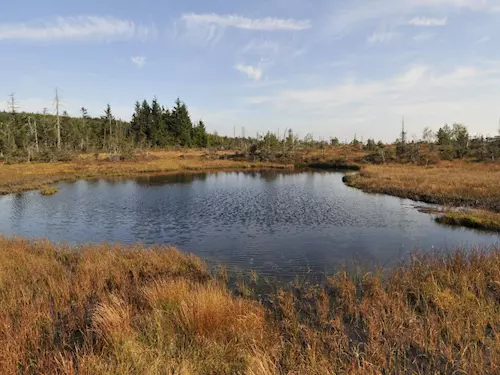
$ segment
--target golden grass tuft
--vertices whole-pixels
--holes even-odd
[[[476,229],[500,232],[500,213],[492,212],[481,210],[461,210],[459,211],[449,211],[442,215],[437,216],[436,220],[438,223],[455,226],[463,226]]]
[[[45,187],[40,190],[40,194],[45,196],[49,196],[54,195],[59,191],[59,189],[54,187]]]
[[[221,279],[207,273],[205,265],[197,258],[169,248],[122,247],[118,245],[90,245],[77,248],[57,247],[46,241],[0,238],[0,374],[32,373],[41,374],[246,374],[250,375],[347,373],[352,374],[492,374],[500,372],[500,248],[486,252],[416,255],[408,262],[386,273],[368,273],[352,279],[345,271],[331,277],[323,285],[293,284],[267,296],[264,303],[255,300],[256,292],[245,298],[236,296]]]

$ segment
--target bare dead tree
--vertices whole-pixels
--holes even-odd
[[[35,140],[35,148],[37,153],[39,152],[38,135],[37,128],[37,124],[36,119],[33,120],[33,124],[31,121],[32,120],[30,116],[28,118],[28,122],[29,128],[31,133],[34,134]]]
[[[56,111],[56,116],[57,136],[57,148],[61,149],[61,135],[60,114],[60,103],[61,99],[60,98],[59,89],[56,87],[54,103],[55,103]]]
[[[9,96],[8,107],[8,109],[12,116],[10,121],[8,122],[7,127],[7,143],[10,147],[11,143],[13,140],[12,131],[13,133],[13,128],[16,124],[16,118],[19,108],[18,102],[16,101],[15,97],[15,93],[11,93]]]

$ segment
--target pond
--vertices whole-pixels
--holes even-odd
[[[57,184],[61,191],[53,196],[43,196],[37,191],[0,197],[0,233],[69,243],[108,242],[158,244],[169,244],[194,253],[211,262],[224,264],[231,268],[256,271],[261,275],[287,277],[309,273],[331,273],[343,266],[359,265],[363,267],[388,266],[407,256],[414,250],[454,249],[458,246],[469,249],[476,246],[486,246],[499,243],[500,235],[483,233],[465,229],[454,229],[436,224],[430,215],[419,212],[415,207],[428,205],[388,196],[367,194],[346,186],[342,181],[343,173],[306,171],[298,172],[267,171],[263,172],[226,172],[191,174],[176,174],[125,179],[81,181]]]

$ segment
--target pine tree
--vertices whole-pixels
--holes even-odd
[[[170,123],[170,130],[176,142],[180,145],[186,147],[190,146],[191,142],[192,124],[190,119],[188,110],[185,104],[178,97],[173,110],[172,116],[172,120]]]
[[[469,136],[468,131],[466,126],[459,124],[454,124],[452,129],[453,141],[453,145],[455,153],[458,158],[464,158],[467,152],[469,145]]]
[[[162,114],[162,109],[155,96],[152,102],[151,107],[150,125],[151,133],[151,141],[152,145],[157,146],[164,146],[165,131],[165,127],[164,120]]]
[[[437,144],[439,145],[440,153],[441,157],[448,160],[453,158],[452,131],[450,127],[446,123],[446,125],[438,130],[437,135]]]
[[[141,133],[145,135],[144,136],[146,141],[150,141],[151,139],[151,108],[148,103],[147,100],[143,100],[140,111],[140,121]]]
[[[200,120],[197,126],[193,127],[193,131],[192,140],[193,145],[204,148],[207,147],[207,142],[208,140],[206,130],[204,123]]]
[[[133,114],[132,117],[130,129],[132,137],[134,138],[135,142],[139,144],[139,143],[143,142],[145,135],[142,131],[141,126],[140,120],[141,112],[141,107],[139,101],[135,101],[135,109]]]

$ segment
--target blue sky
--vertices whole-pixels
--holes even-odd
[[[92,115],[100,115],[108,102],[118,116],[129,120],[135,101],[156,96],[162,103],[169,104],[178,96],[188,104],[194,120],[203,119],[209,130],[232,135],[235,126],[239,135],[243,126],[247,135],[291,128],[302,137],[311,132],[315,138],[337,136],[342,140],[372,137],[389,141],[396,139],[403,115],[410,136],[419,137],[425,125],[436,129],[446,123],[460,122],[468,125],[471,133],[497,134],[500,111],[500,0],[338,0],[174,1],[146,0],[138,2],[112,0],[64,1],[25,0],[3,7],[0,16],[0,86],[6,101],[13,91],[21,108],[30,111],[52,110],[55,86],[60,87],[66,111],[76,115],[81,106],[87,107]]]

